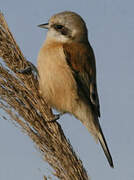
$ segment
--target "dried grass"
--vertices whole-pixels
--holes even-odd
[[[42,153],[44,158],[52,167],[54,171],[54,175],[60,179],[69,180],[87,180],[88,178],[87,174],[83,166],[81,161],[76,155],[70,143],[66,138],[61,127],[58,123],[48,123],[45,121],[49,121],[55,117],[46,103],[39,94],[39,85],[37,80],[32,72],[28,74],[22,74],[17,71],[24,68],[29,66],[29,62],[25,59],[22,53],[14,39],[10,31],[2,13],[0,13],[0,57],[4,60],[0,64],[0,108],[4,110],[8,114],[12,120],[18,124],[29,136],[37,146]]]

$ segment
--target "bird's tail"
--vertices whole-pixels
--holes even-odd
[[[99,127],[98,138],[101,145],[106,156],[109,163],[112,168],[114,168],[112,157],[109,150],[104,136],[102,131],[101,127]]]
[[[109,163],[111,167],[114,167],[112,158],[109,150],[104,136],[100,125],[99,120],[97,116],[97,115],[94,114],[89,106],[85,106],[85,105],[86,104],[81,102],[80,106],[78,106],[78,108],[76,112],[74,114],[78,120],[79,119],[81,121],[91,134],[92,134],[96,141],[97,142],[99,141],[103,149]]]

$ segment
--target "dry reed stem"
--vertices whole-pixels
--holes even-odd
[[[58,123],[48,123],[45,121],[49,121],[55,117],[46,103],[39,94],[39,85],[37,80],[32,72],[28,74],[22,74],[17,71],[24,68],[29,66],[29,62],[25,59],[22,53],[12,35],[10,31],[2,13],[0,13],[0,57],[4,60],[0,64],[0,108],[4,110],[8,114],[12,120],[18,124],[29,136],[37,146],[42,153],[44,158],[52,167],[54,171],[54,175],[60,179],[69,180],[87,180],[88,178],[87,174],[84,168],[80,159],[76,155],[70,143],[66,138],[61,127]],[[44,179],[46,178],[44,175]]]

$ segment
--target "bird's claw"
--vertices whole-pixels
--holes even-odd
[[[50,120],[45,122],[51,123],[55,122],[65,113],[60,113],[58,114],[54,114],[54,118],[53,118]]]
[[[27,74],[32,72],[31,66],[29,66],[23,69],[17,70],[17,72],[23,74]]]
[[[60,114],[58,114],[54,115],[54,117],[50,120],[45,122],[49,123],[53,123],[57,121],[60,117]]]
[[[35,65],[30,62],[29,63],[29,64],[26,68],[18,70],[16,71],[19,73],[24,74],[28,74],[33,72],[36,77],[39,77],[39,74],[37,69]]]

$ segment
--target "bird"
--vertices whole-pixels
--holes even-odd
[[[83,19],[80,15],[74,12],[70,11],[64,11],[53,15],[49,20],[48,23],[37,25],[41,28],[48,29],[45,41],[42,46],[39,52],[37,60],[37,67],[39,75],[39,82],[40,92],[42,96],[46,101],[51,108],[53,108],[62,113],[69,113],[82,122],[82,123],[95,138],[96,142],[100,142],[107,159],[111,167],[114,167],[112,158],[99,121],[100,115],[100,107],[98,94],[97,90],[96,69],[95,55],[94,54],[93,49],[88,40],[88,32],[86,24]]]

